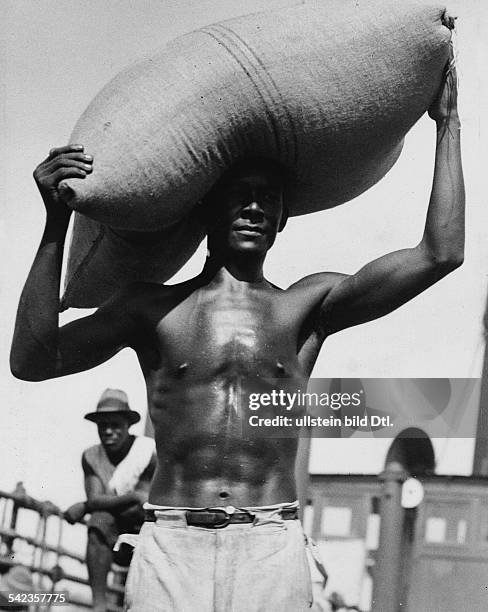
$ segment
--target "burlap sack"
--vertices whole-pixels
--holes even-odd
[[[70,141],[83,144],[95,160],[93,174],[83,181],[70,180],[70,206],[110,228],[148,230],[167,227],[185,218],[220,175],[236,161],[250,155],[272,157],[287,166],[293,187],[287,199],[292,215],[308,213],[347,202],[374,184],[390,169],[400,153],[403,137],[428,107],[437,90],[448,53],[449,31],[442,23],[444,7],[414,0],[323,0],[286,9],[255,14],[209,26],[176,39],[157,54],[123,71],[98,94],[77,123]],[[164,281],[187,259],[197,241],[197,227],[187,241],[183,234],[150,263],[138,248],[105,248],[103,260],[97,252],[103,242],[113,238],[109,231],[100,239],[99,225],[77,221],[70,257],[65,298],[65,305],[94,305],[107,295],[103,278],[111,278],[110,288],[133,277],[132,270],[144,278],[146,265],[152,279]],[[114,266],[128,271],[114,276]]]

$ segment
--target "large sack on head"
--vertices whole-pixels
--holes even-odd
[[[233,19],[189,33],[168,44],[161,52],[120,72],[95,98],[76,125],[70,142],[82,143],[94,159],[94,173],[83,181],[69,180],[71,207],[99,222],[118,229],[149,230],[166,227],[186,217],[221,174],[235,162],[247,156],[265,156],[279,161],[289,169],[292,188],[287,200],[292,215],[308,213],[347,202],[378,181],[397,160],[404,136],[428,107],[439,86],[442,69],[447,58],[450,32],[442,23],[444,8],[417,0],[325,0]],[[161,279],[168,277],[162,260]],[[75,273],[71,265],[67,275]]]

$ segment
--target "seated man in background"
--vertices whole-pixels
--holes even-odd
[[[87,500],[73,504],[65,513],[65,518],[71,523],[79,522],[87,513],[91,514],[88,524],[87,562],[90,583],[93,595],[94,611],[106,611],[106,583],[112,560],[112,550],[120,533],[138,533],[144,520],[142,504],[147,501],[150,483],[156,466],[156,459],[153,439],[129,434],[129,427],[140,420],[140,414],[130,409],[127,396],[124,391],[108,389],[101,396],[95,412],[88,413],[84,418],[96,423],[101,443],[86,449],[82,457],[82,462]]]

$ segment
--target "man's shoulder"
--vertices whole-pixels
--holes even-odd
[[[300,317],[315,312],[315,308],[325,301],[336,286],[341,283],[343,279],[347,278],[347,275],[333,272],[322,272],[309,275],[292,284],[283,294],[283,302],[287,307],[287,309],[297,313]]]
[[[138,323],[147,319],[157,318],[181,301],[180,295],[184,295],[184,291],[180,285],[167,285],[159,283],[143,282],[130,282],[119,289],[97,310],[98,314],[106,319],[113,319],[127,326],[135,331]]]
[[[287,290],[289,292],[298,292],[318,288],[323,291],[326,291],[333,288],[339,282],[343,280],[347,275],[341,273],[325,271],[327,272],[314,273],[306,276],[289,286]]]
[[[85,449],[82,454],[82,458],[89,461],[98,458],[103,448],[101,444],[95,444]]]
[[[92,454],[100,452],[100,450],[104,447],[102,447],[101,443],[97,443],[99,444],[95,444],[87,448],[83,451],[83,455],[92,455]]]

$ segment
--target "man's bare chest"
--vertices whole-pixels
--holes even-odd
[[[151,316],[151,324],[147,330],[151,337],[150,343],[158,357],[150,369],[162,371],[169,375],[188,379],[193,373],[199,377],[203,374],[211,375],[224,371],[251,375],[286,376],[298,373],[303,355],[303,330],[309,327],[307,316],[311,307],[297,295],[289,295],[284,291],[274,289],[266,292],[206,291],[197,291],[167,307],[160,316],[156,309]]]
[[[292,357],[296,354],[296,337],[299,330],[298,321],[294,322],[282,312],[276,300],[252,296],[232,295],[221,295],[212,299],[212,296],[198,297],[185,303],[174,309],[158,324],[156,331],[160,346],[165,355],[177,360],[186,359],[207,359],[209,366],[226,359],[241,364],[282,356]]]

